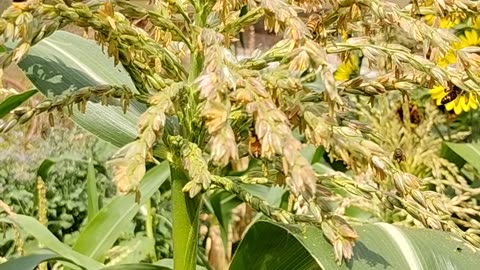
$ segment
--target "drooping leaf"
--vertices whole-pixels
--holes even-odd
[[[12,223],[17,225],[23,230],[38,240],[43,246],[47,247],[54,252],[61,255],[64,258],[71,261],[77,265],[93,270],[100,269],[103,265],[92,259],[84,255],[72,250],[69,246],[65,244],[60,241],[43,225],[37,220],[35,218],[23,215],[15,215],[14,217],[4,218],[0,220],[0,222]]]
[[[62,261],[69,262],[69,266],[78,269],[86,269],[77,265],[72,265],[71,261],[47,249],[41,249],[24,256],[19,257],[8,261],[4,263],[0,264],[0,270],[34,270],[39,264],[43,262],[54,261]]]
[[[95,42],[64,31],[57,31],[52,35],[33,46],[26,57],[19,63],[19,67],[26,72],[26,74],[39,91],[46,95],[60,95],[83,87],[103,85],[125,85],[136,93],[136,89],[128,74],[121,65],[114,66],[113,60],[103,53],[100,47]],[[122,146],[135,139],[136,135],[136,125],[139,115],[145,110],[145,106],[135,101],[131,102],[126,114],[124,114],[118,101],[114,101],[108,106],[102,106],[98,100],[88,102],[86,114],[81,114],[74,105],[74,112],[72,119],[78,124],[100,138],[118,146]]]
[[[101,262],[106,253],[112,246],[128,225],[135,216],[142,204],[146,203],[146,200],[150,198],[168,178],[170,174],[168,162],[163,162],[147,172],[140,184],[139,189],[141,195],[139,204],[135,202],[135,194],[128,194],[124,196],[119,196],[115,198],[107,205],[101,209],[93,219],[89,221],[87,225],[80,234],[73,248],[74,250]]]
[[[144,263],[139,263],[137,264],[122,264],[106,267],[101,270],[171,270],[172,268],[157,265]]]
[[[46,180],[49,172],[51,168],[55,163],[56,162],[50,159],[45,159],[41,164],[37,170],[37,175],[41,177],[44,180]]]
[[[458,155],[464,160],[473,166],[479,171],[480,171],[480,143],[452,143],[446,142],[445,144],[454,152]]]
[[[0,118],[2,118],[6,115],[11,111],[19,106],[24,102],[34,95],[38,92],[35,88],[32,90],[26,91],[19,94],[10,96],[5,99],[0,105]]]
[[[480,263],[480,257],[469,248],[463,241],[452,234],[444,232],[426,229],[405,228],[384,223],[354,226],[360,237],[354,248],[354,257],[350,261],[339,266],[335,263],[332,245],[327,242],[320,229],[311,225],[289,225],[276,223],[268,221],[259,221],[250,228],[237,250],[231,263],[230,270],[251,269],[287,269],[291,270],[310,269],[412,269],[471,269]]]
[[[86,181],[88,200],[88,221],[91,221],[98,212],[99,210],[98,199],[99,199],[97,190],[97,186],[95,174],[95,169],[92,161],[91,158],[88,164]]]

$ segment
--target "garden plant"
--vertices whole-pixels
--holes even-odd
[[[36,176],[37,216],[15,213],[5,201],[6,194],[0,194],[3,226],[11,228],[18,248],[27,237],[36,238],[35,248],[19,249],[0,266],[0,270],[39,267],[45,269],[216,269],[206,257],[201,230],[204,213],[221,227],[222,242],[230,269],[442,269],[453,266],[469,270],[480,262],[480,222],[478,158],[480,147],[475,143],[480,76],[480,5],[475,1],[416,1],[404,6],[381,0],[176,0],[144,2],[121,0],[90,1],[30,0],[8,6],[0,17],[1,67],[17,65],[31,81],[35,89],[6,97],[0,105],[2,133],[10,132],[38,117],[45,117],[52,127],[62,117],[69,117],[81,127],[117,148],[105,166],[119,193],[104,205],[98,205],[98,164],[88,163],[86,182],[88,214],[72,243],[63,243],[46,227],[49,162],[43,162]],[[142,242],[149,250],[147,257],[121,265],[109,256],[139,211],[146,211]],[[152,207],[152,202],[170,200],[173,261],[159,256],[154,235],[162,206]],[[274,45],[243,55],[238,54],[250,30],[259,23],[278,40]],[[234,208],[241,204],[248,205],[248,212],[257,213],[242,234],[239,246],[231,248]],[[27,104],[27,100],[41,95],[39,102]],[[64,29],[83,30],[79,35]]]

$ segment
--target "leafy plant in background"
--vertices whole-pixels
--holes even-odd
[[[346,260],[349,266],[380,265],[404,269],[423,266],[477,263],[473,257],[470,261],[461,259],[480,246],[480,238],[474,230],[464,230],[455,223],[443,202],[444,194],[425,190],[421,179],[398,166],[391,152],[379,145],[376,132],[357,120],[353,101],[357,95],[369,96],[371,101],[387,91],[399,91],[406,96],[419,87],[430,88],[440,84],[452,96],[476,95],[478,60],[469,48],[455,50],[458,65],[449,69],[435,63],[452,51],[455,36],[430,26],[415,17],[423,12],[442,14],[444,9],[455,9],[467,13],[478,13],[476,4],[457,6],[445,4],[419,8],[417,2],[404,9],[382,1],[333,1],[330,8],[303,21],[296,11],[316,12],[324,2],[253,1],[239,2],[217,1],[181,1],[161,2],[149,9],[121,0],[113,2],[30,2],[4,11],[0,25],[4,39],[15,41],[1,57],[3,66],[16,61],[37,88],[48,98],[32,107],[17,107],[0,129],[6,132],[40,114],[68,114],[82,127],[120,148],[111,163],[117,188],[124,195],[116,197],[98,212],[94,211],[72,248],[61,243],[35,219],[10,212],[3,221],[20,227],[67,260],[68,268],[104,269],[105,256],[144,203],[151,209],[151,198],[170,175],[171,181],[173,256],[175,269],[195,269],[197,262],[198,225],[202,199],[216,189],[231,193],[260,213],[279,223],[257,222],[248,232],[231,264],[231,269],[242,269],[245,261],[258,263],[260,269],[277,264],[282,269],[292,269],[287,256],[267,256],[268,244],[261,253],[253,251],[252,241],[258,242],[258,232],[279,231],[284,239],[293,234],[295,239],[269,253],[289,251],[289,247],[309,249],[307,263],[294,265],[297,269],[324,268]],[[391,222],[387,210],[400,212],[418,226],[449,231],[468,241],[470,246],[457,242],[439,232],[430,232],[449,248],[440,253],[440,244],[419,250],[418,231],[387,225],[350,226],[345,219],[344,205],[359,198],[368,198],[372,212],[382,220]],[[231,48],[239,32],[263,18],[267,29],[283,35],[283,39],[267,50],[241,60],[232,53]],[[355,72],[336,82],[327,58],[328,54],[341,56],[345,70],[356,71],[351,59],[361,54],[379,75],[371,80]],[[375,226],[382,226],[398,249],[400,242],[409,247],[399,256],[371,254],[373,244],[380,252],[382,243],[367,241],[375,232]],[[252,193],[251,187],[279,185],[286,188],[288,202],[284,209]],[[306,147],[323,147],[332,159],[340,159],[350,171],[333,171],[316,157],[309,159],[305,152]],[[57,30],[66,25],[76,25],[93,31],[96,40],[113,60],[109,62],[92,42]],[[424,45],[423,56],[389,40],[388,29],[395,29]],[[19,259],[30,259],[32,265],[57,257],[47,253]],[[146,219],[146,237],[152,241],[151,222]],[[313,254],[311,241],[324,240]],[[318,252],[328,242],[334,246],[326,252]],[[371,204],[381,202],[381,214]],[[139,265],[124,265],[122,269]]]

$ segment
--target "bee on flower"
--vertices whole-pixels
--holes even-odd
[[[478,108],[478,98],[476,93],[463,90],[455,86],[446,89],[442,86],[437,85],[432,88],[429,92],[432,99],[436,101],[436,106],[444,105],[447,111],[454,111],[458,115],[463,112],[467,112],[471,109],[474,110]]]

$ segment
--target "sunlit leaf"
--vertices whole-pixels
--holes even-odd
[[[339,266],[335,263],[333,249],[323,235],[321,230],[311,225],[289,225],[276,223],[268,221],[259,221],[251,227],[240,244],[230,266],[230,270],[251,269],[287,269],[292,270],[315,269],[451,269],[473,269],[472,266],[480,264],[480,257],[467,246],[463,241],[452,234],[435,230],[401,227],[383,223],[355,226],[354,227],[360,237],[353,250],[354,256],[352,260]]]
[[[445,144],[454,152],[462,158],[467,162],[473,166],[479,171],[480,171],[480,144],[478,143],[450,143],[446,142]]]
[[[139,263],[137,264],[123,264],[106,267],[100,270],[171,270],[172,268],[151,264],[143,263]]]
[[[57,31],[52,35],[33,46],[26,57],[19,63],[19,67],[23,70],[35,86],[45,95],[60,95],[68,91],[74,91],[82,87],[102,85],[106,84],[119,86],[125,85],[135,92],[136,89],[128,74],[121,65],[114,66],[113,60],[103,53],[100,46],[93,41],[64,31]],[[81,126],[100,138],[118,146],[122,146],[136,138],[136,124],[139,116],[145,109],[145,105],[132,101],[127,113],[123,113],[119,101],[114,101],[108,106],[102,106],[98,100],[88,102],[86,114],[82,114],[75,107],[72,119]]]
[[[0,265],[0,270],[34,270],[39,264],[43,262],[54,261],[65,261],[70,263],[69,266],[78,269],[85,269],[85,268],[74,265],[71,264],[71,261],[51,251],[46,249],[42,249],[31,253],[27,255],[12,259]]]
[[[37,220],[35,218],[23,215],[18,215],[8,218],[4,218],[0,220],[2,222],[13,223],[17,225],[23,230],[38,240],[43,246],[47,247],[54,252],[61,255],[64,258],[71,261],[76,264],[84,267],[90,270],[91,269],[93,270],[101,268],[103,265],[88,257],[84,255],[74,251],[67,245],[63,243],[59,240],[43,225]]]
[[[139,189],[141,196],[139,204],[135,202],[135,194],[131,193],[124,196],[118,196],[112,200],[109,204],[102,208],[94,218],[88,222],[87,226],[82,231],[73,247],[73,249],[98,261],[103,261],[105,254],[113,245],[128,226],[137,213],[141,205],[145,203],[159,188],[168,178],[170,174],[168,162],[164,162],[149,170],[141,182]]]

